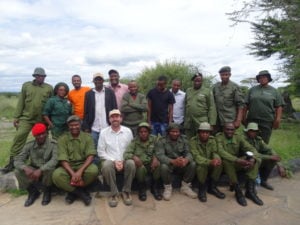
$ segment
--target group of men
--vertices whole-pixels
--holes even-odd
[[[231,187],[235,192],[237,202],[243,206],[248,205],[240,187],[236,172],[244,170],[246,181],[246,196],[258,205],[263,205],[262,200],[258,198],[255,188],[255,180],[259,172],[262,180],[261,185],[269,190],[274,188],[266,181],[275,164],[279,166],[282,176],[284,172],[279,163],[280,157],[265,144],[258,134],[260,124],[249,121],[245,133],[246,138],[235,133],[246,115],[244,99],[238,85],[230,81],[231,67],[225,66],[219,70],[221,81],[210,90],[202,86],[203,76],[200,72],[192,77],[193,86],[184,93],[180,88],[181,82],[177,80],[172,80],[172,89],[166,89],[167,79],[164,75],[159,77],[155,87],[148,92],[146,96],[138,92],[137,81],[130,81],[127,85],[119,83],[119,73],[115,70],[109,70],[110,84],[104,87],[104,77],[100,72],[93,75],[94,88],[82,87],[80,75],[75,75],[71,78],[74,89],[70,91],[68,97],[73,106],[74,114],[67,119],[69,131],[58,138],[58,143],[48,138],[47,129],[39,115],[46,99],[51,95],[52,87],[44,82],[46,75],[43,68],[36,68],[33,74],[34,80],[23,85],[16,113],[14,124],[18,129],[11,150],[10,162],[2,171],[7,172],[16,167],[16,175],[22,188],[26,188],[30,192],[24,206],[30,206],[39,196],[41,189],[44,193],[42,204],[47,205],[51,200],[51,183],[67,192],[66,202],[70,204],[78,197],[88,206],[92,200],[86,187],[98,178],[99,170],[105,181],[110,187],[109,206],[116,207],[121,196],[126,205],[132,205],[131,190],[132,180],[136,178],[138,185],[138,195],[141,202],[146,200],[147,176],[152,177],[151,190],[155,199],[170,200],[172,193],[172,174],[177,173],[182,176],[181,192],[192,198],[197,198],[204,203],[207,199],[206,192],[210,193],[223,200],[226,195],[218,190],[217,183],[223,171],[228,175]],[[125,176],[122,190],[118,190],[116,176],[119,172]],[[192,190],[191,183],[196,175],[198,182],[198,195]],[[35,139],[24,145],[31,129]],[[258,80],[264,76],[271,77],[267,71],[256,76]],[[284,104],[280,102],[274,106],[276,111]],[[160,178],[165,188],[162,194],[160,188]],[[24,163],[30,158],[31,165]]]

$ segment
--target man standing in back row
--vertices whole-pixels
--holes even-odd
[[[117,106],[120,111],[121,107],[121,101],[124,94],[128,92],[128,86],[119,82],[120,76],[118,71],[113,69],[112,69],[108,71],[110,83],[108,87],[114,91],[116,97],[117,105]]]

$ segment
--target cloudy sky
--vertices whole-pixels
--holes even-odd
[[[70,84],[70,79],[73,74],[82,74],[83,83],[92,86],[91,80],[93,72],[101,72],[108,78],[107,71],[112,68],[117,69],[120,73],[121,77],[137,75],[143,68],[154,66],[157,61],[161,62],[172,59],[183,60],[189,63],[199,65],[204,74],[215,75],[221,66],[228,65],[232,67],[232,79],[238,82],[243,79],[253,76],[260,70],[267,69],[271,72],[273,77],[277,76],[275,60],[259,61],[252,56],[248,55],[245,46],[251,41],[252,37],[249,27],[245,25],[230,27],[231,23],[225,13],[233,11],[241,0],[212,0],[208,1],[190,0],[85,0],[0,0],[0,80],[1,84],[0,91],[19,91],[23,82],[34,79],[31,75],[35,67],[39,66],[45,68],[47,75],[46,82],[54,85],[61,80]]]

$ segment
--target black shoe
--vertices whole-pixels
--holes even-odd
[[[146,190],[146,183],[142,182],[139,182],[138,185],[138,197],[140,201],[146,201],[147,197]]]
[[[235,184],[234,187],[236,200],[238,203],[239,204],[242,206],[247,206],[247,202],[243,194],[241,189],[240,188],[238,184]]]
[[[260,185],[266,189],[270,190],[274,190],[273,186],[272,186],[268,183],[266,182],[268,181],[261,181],[261,184]]]
[[[27,199],[24,204],[25,207],[28,207],[33,204],[38,197],[39,197],[40,193],[34,186],[30,186],[27,190],[28,190],[29,194]]]
[[[217,187],[215,182],[211,180],[209,187],[207,191],[208,193],[213,195],[220,199],[224,199],[225,198],[225,194],[220,191],[219,190]]]
[[[65,197],[65,202],[68,204],[72,204],[76,199],[76,195],[70,192],[66,194],[68,195]]]
[[[52,188],[49,187],[45,188],[43,195],[42,201],[41,203],[43,206],[48,205],[51,201],[51,189]]]
[[[14,169],[14,161],[13,157],[10,157],[9,163],[3,168],[1,170],[2,174],[6,174],[13,171]]]
[[[161,201],[163,197],[161,192],[159,188],[158,182],[156,181],[155,180],[151,187],[151,192],[156,200],[160,201],[160,199]]]
[[[79,188],[75,189],[72,193],[73,193],[77,196],[83,201],[86,206],[90,205],[91,201],[91,197],[87,191],[83,191],[83,189]]]
[[[199,184],[198,195],[198,199],[202,202],[207,202],[206,190],[207,188],[206,184]]]

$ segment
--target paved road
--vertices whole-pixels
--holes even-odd
[[[126,206],[120,201],[117,208],[109,208],[105,197],[97,197],[93,193],[93,201],[90,207],[85,207],[82,202],[78,201],[69,206],[65,205],[63,196],[54,196],[52,202],[47,206],[41,206],[39,198],[33,206],[26,208],[22,206],[27,196],[15,198],[6,193],[0,193],[0,212],[1,224],[6,225],[95,225],[165,225],[169,224],[176,225],[199,225],[203,224],[208,225],[252,225],[256,224],[263,225],[300,225],[300,196],[299,192],[300,184],[300,173],[296,173],[292,179],[282,179],[277,177],[270,180],[276,191],[269,191],[262,188],[258,188],[259,195],[265,204],[262,206],[257,206],[249,200],[247,207],[241,207],[235,201],[233,192],[229,192],[226,187],[221,188],[226,194],[226,198],[223,200],[216,199],[214,196],[208,195],[208,203],[202,203],[197,200],[190,199],[177,192],[172,197],[171,201],[155,201],[149,193],[147,202],[140,202],[135,194],[133,197],[134,203],[132,206]]]

